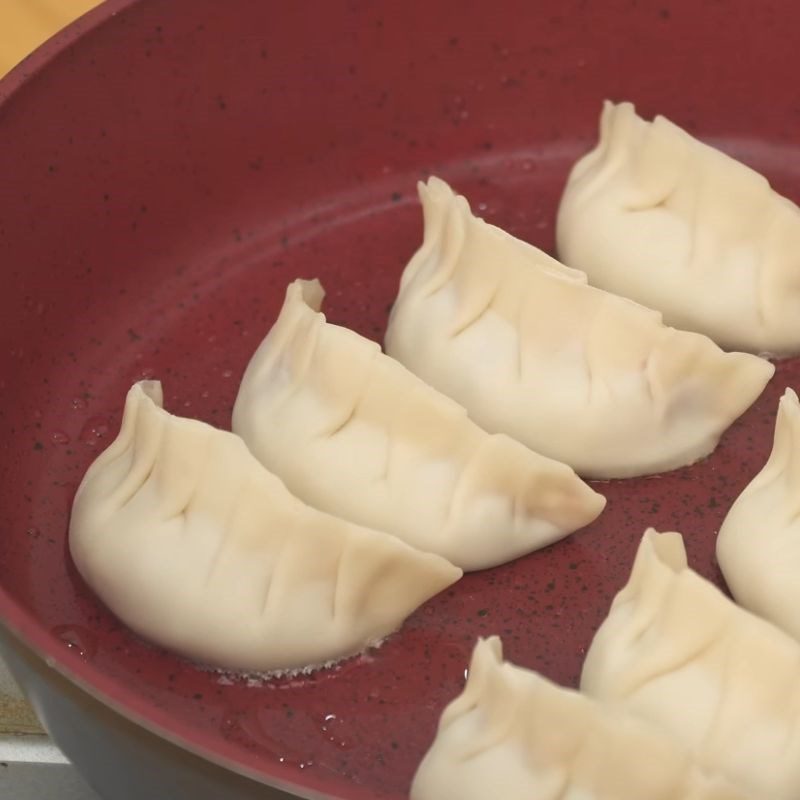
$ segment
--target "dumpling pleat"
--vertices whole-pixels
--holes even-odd
[[[389,534],[361,527],[312,509],[290,494],[283,483],[258,463],[238,437],[197,421],[174,417],[159,407],[160,397],[136,384],[128,394],[119,438],[91,465],[76,495],[70,521],[69,543],[73,560],[87,582],[118,617],[143,636],[194,659],[217,666],[254,671],[306,669],[351,655],[394,632],[416,607],[459,578],[462,571],[439,556],[415,550]]]

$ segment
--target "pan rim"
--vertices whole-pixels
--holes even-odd
[[[224,742],[216,742],[214,747],[206,746],[190,725],[184,724],[153,704],[131,693],[118,682],[65,648],[24,608],[0,584],[0,625],[14,639],[26,646],[49,667],[81,690],[147,731],[187,751],[219,766],[268,786],[308,800],[367,800],[371,796],[360,791],[358,785],[348,785],[348,794],[339,794],[340,787],[331,787],[329,780],[318,780],[309,773],[301,786],[292,779],[294,772],[277,763],[253,765],[239,749]],[[0,112],[31,84],[65,52],[121,14],[148,0],[105,0],[48,39],[0,78]]]

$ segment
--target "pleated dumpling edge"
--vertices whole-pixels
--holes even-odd
[[[504,661],[500,638],[479,639],[474,648],[464,689],[443,711],[434,742],[419,765],[411,787],[411,800],[481,800],[493,796],[509,800],[556,800],[567,796],[591,800],[756,800],[720,776],[706,771],[694,762],[680,742],[657,728],[630,715],[595,701],[575,691],[558,686],[537,673]]]
[[[628,583],[617,593],[586,654],[579,688],[592,698],[638,716],[679,738],[703,767],[723,774],[758,797],[792,800],[800,795],[800,644],[777,627],[735,604],[717,587],[688,566],[682,537],[677,533],[662,533],[649,528],[642,537]]]
[[[800,433],[800,403],[794,389],[787,388],[779,402],[771,452],[764,466],[733,503],[721,525],[716,543],[716,555],[725,580],[737,602],[746,608],[780,627],[800,641],[800,579]]]
[[[289,285],[278,318],[250,360],[240,386],[233,412],[233,429],[266,467],[276,473],[293,493],[311,505],[351,521],[394,534],[416,548],[440,554],[467,571],[490,568],[546,546],[591,523],[605,507],[605,498],[582,481],[569,466],[533,452],[508,436],[488,434],[473,422],[461,405],[432,388],[397,361],[382,353],[378,344],[345,327],[330,323],[319,309],[324,292],[318,281],[297,280]]]
[[[158,383],[134,384],[127,396],[120,434],[89,468],[75,496],[70,522],[69,547],[79,572],[113,613],[141,636],[203,663],[231,669],[265,672],[304,669],[350,656],[394,632],[416,607],[458,579],[462,571],[436,555],[420,552],[387,534],[357,526],[310,508],[290,494],[282,482],[260,465],[237,436],[198,421],[173,416],[162,409]]]
[[[650,122],[639,117],[632,103],[605,102],[601,116],[598,145],[573,166],[560,202],[556,230],[558,256],[568,264],[586,272],[592,284],[661,310],[668,324],[706,334],[726,349],[785,356],[800,352],[800,331],[796,323],[800,301],[800,208],[773,190],[762,174],[696,138],[660,115]]]
[[[432,178],[420,191],[425,222],[423,242],[405,269],[385,336],[385,351],[430,384],[465,407],[471,418],[487,431],[506,433],[535,451],[572,466],[578,474],[590,478],[621,478],[662,472],[691,464],[713,451],[725,429],[751,405],[774,373],[772,363],[746,353],[724,353],[708,337],[666,327],[658,312],[586,284],[585,274],[564,267],[545,253],[472,215],[467,201],[439,179]]]

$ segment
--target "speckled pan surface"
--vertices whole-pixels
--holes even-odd
[[[660,112],[765,172],[779,191],[800,199],[800,108],[793,80],[799,10],[785,3],[751,3],[509,2],[489,11],[484,3],[354,2],[266,3],[261,0],[111,0],[0,82],[0,455],[0,611],[5,622],[63,671],[110,703],[175,740],[249,774],[341,798],[403,798],[444,704],[458,693],[476,635],[500,633],[509,659],[574,685],[584,652],[613,595],[625,580],[639,536],[646,525],[684,531],[693,565],[719,582],[713,555],[714,535],[732,499],[759,469],[770,447],[776,402],[785,385],[800,386],[799,363],[785,361],[760,401],[727,433],[719,450],[705,462],[663,477],[602,484],[610,506],[596,524],[552,548],[490,572],[473,574],[423,608],[381,650],[305,679],[231,683],[138,641],[100,607],[68,561],[65,537],[71,498],[86,466],[115,433],[125,392],[133,380],[153,376],[164,381],[168,409],[226,427],[242,370],[276,315],[288,280],[318,275],[328,289],[328,318],[379,339],[401,270],[420,239],[422,225],[413,184],[434,171],[470,197],[477,214],[551,250],[556,204],[572,159],[592,145],[602,98],[632,99],[644,114]]]

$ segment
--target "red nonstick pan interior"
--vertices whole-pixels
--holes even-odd
[[[770,447],[777,399],[786,385],[799,386],[797,361],[785,361],[758,403],[728,432],[713,457],[662,477],[596,484],[610,503],[597,523],[551,548],[491,571],[470,575],[420,609],[381,649],[309,677],[263,681],[227,680],[136,639],[99,604],[70,563],[65,536],[72,497],[85,468],[116,433],[125,392],[137,378],[161,378],[168,409],[227,428],[239,380],[249,358],[275,318],[286,284],[297,276],[322,278],[329,318],[380,341],[402,268],[421,239],[415,181],[437,173],[470,199],[476,213],[551,252],[557,200],[572,161],[593,144],[602,99],[633,99],[643,114],[662,113],[759,169],[788,197],[800,198],[800,107],[794,76],[800,11],[791,4],[598,2],[377,2],[275,3],[258,0],[111,0],[33,56],[0,84],[0,509],[0,610],[7,626],[66,674],[124,713],[204,755],[251,775],[342,798],[403,798],[444,705],[458,693],[476,636],[500,633],[510,659],[574,686],[585,650],[612,597],[627,577],[636,543],[647,525],[684,532],[692,565],[720,583],[712,552],[716,531],[731,501],[760,467]]]

